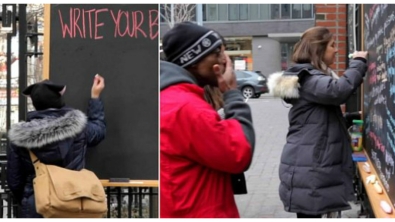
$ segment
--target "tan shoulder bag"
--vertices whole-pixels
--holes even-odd
[[[100,181],[95,174],[91,171],[84,169],[77,171],[67,169],[53,165],[47,165],[43,163],[36,157],[34,153],[29,150],[30,156],[35,169],[36,175],[33,181],[36,209],[37,213],[41,214],[44,218],[100,218],[104,217],[107,212],[106,194]]]

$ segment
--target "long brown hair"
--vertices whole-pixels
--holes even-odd
[[[301,37],[300,41],[295,44],[292,58],[293,62],[298,63],[310,63],[316,68],[323,71],[326,71],[326,67],[324,67],[323,61],[326,49],[328,44],[331,40],[333,35],[326,27],[316,26],[318,27],[313,27],[306,30]]]
[[[224,107],[223,95],[219,88],[214,86],[206,85],[204,88],[204,94],[205,100],[216,110],[218,110]],[[220,47],[224,47],[225,50],[226,48],[226,42],[223,36],[221,35],[217,32],[217,33],[220,37],[222,41],[222,46]]]
[[[204,96],[206,101],[216,110],[218,110],[224,106],[223,97],[222,93],[218,87],[217,87],[206,85],[204,88]]]

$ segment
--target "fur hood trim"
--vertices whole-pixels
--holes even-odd
[[[279,97],[285,99],[285,98],[290,99],[295,99],[299,98],[299,91],[300,85],[298,81],[299,79],[297,75],[283,75],[283,72],[277,72],[272,74],[271,74],[268,79],[268,83],[269,93],[275,97]]]
[[[8,135],[11,143],[21,147],[24,147],[29,149],[34,148],[39,148],[49,144],[73,137],[77,135],[83,131],[87,123],[87,119],[86,115],[82,112],[78,110],[73,110],[66,113],[65,115],[58,117],[49,116],[49,117],[41,119],[34,119],[28,122],[20,122],[13,125],[9,131]]]

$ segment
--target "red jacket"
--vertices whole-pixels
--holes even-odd
[[[183,217],[218,218],[222,217],[229,218],[240,217],[236,205],[232,188],[230,174],[243,172],[249,165],[252,158],[252,145],[248,140],[239,121],[233,118],[222,120],[215,110],[203,98],[204,90],[194,83],[178,83],[162,88],[160,96],[160,218],[179,218]],[[229,97],[239,98],[240,92],[236,90],[230,90]],[[226,100],[225,102],[225,113],[226,111]]]

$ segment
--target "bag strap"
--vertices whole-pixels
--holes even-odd
[[[40,163],[40,161],[37,157],[32,151],[28,149],[29,154],[33,165],[36,172],[36,168],[35,165],[39,163]]]

